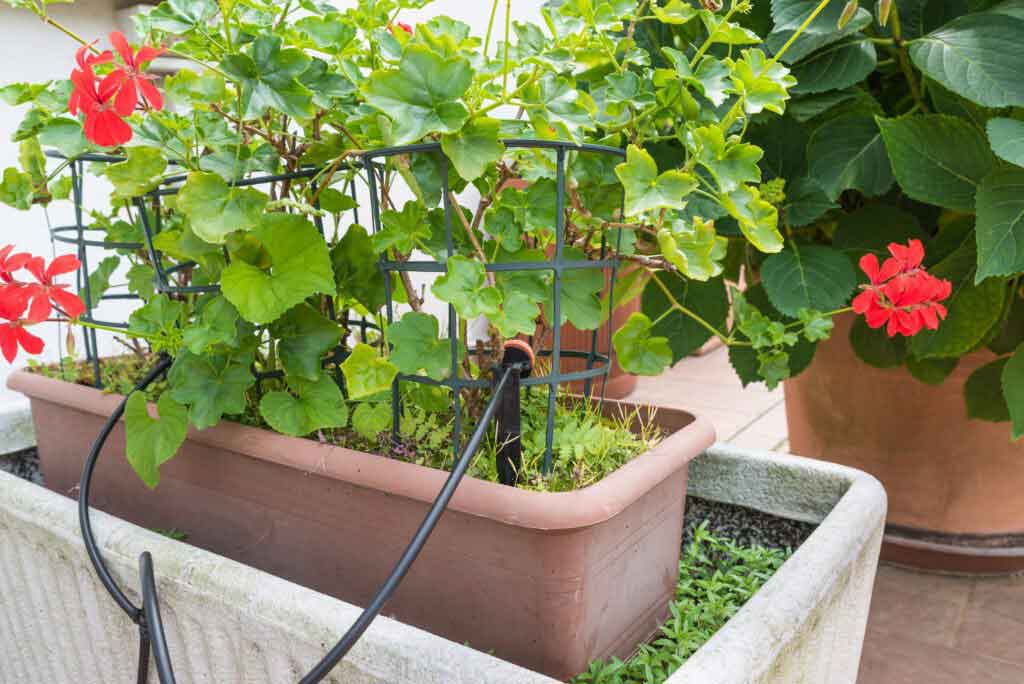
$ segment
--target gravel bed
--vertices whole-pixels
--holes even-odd
[[[10,473],[39,485],[44,484],[36,449],[34,447],[26,450],[0,456],[0,470]]]
[[[730,540],[741,546],[759,546],[771,548],[796,550],[815,529],[815,525],[774,516],[751,509],[692,497],[687,497],[683,541],[684,547],[692,541],[693,530],[706,521],[709,529],[716,536]]]

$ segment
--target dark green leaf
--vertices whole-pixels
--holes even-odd
[[[775,308],[784,314],[795,317],[800,309],[831,311],[845,306],[858,281],[850,260],[840,252],[829,247],[818,245],[795,245],[791,243],[786,249],[767,258],[762,265],[761,275],[765,290]]]
[[[977,196],[976,238],[977,242],[978,268],[975,278],[977,283],[991,276],[1008,276],[1024,271],[1024,168],[1006,167],[995,171],[982,180]]]
[[[900,336],[889,337],[883,329],[872,329],[866,323],[863,317],[857,316],[851,326],[849,334],[849,341],[852,348],[858,357],[867,364],[880,368],[893,368],[901,365],[906,358],[906,339]]]
[[[287,378],[289,391],[274,391],[267,394],[260,401],[260,413],[274,431],[293,436],[305,436],[322,429],[344,427],[348,421],[348,408],[340,390],[330,376],[322,374],[314,381],[298,378]]]
[[[189,415],[193,424],[199,429],[205,429],[219,423],[223,416],[243,414],[246,408],[246,392],[256,382],[250,367],[252,354],[235,355],[206,353],[199,355],[184,351],[177,356],[168,376],[169,394],[174,400],[189,407]]]
[[[1007,400],[1002,390],[1002,377],[1005,369],[1008,365],[1009,357],[1005,357],[992,362],[974,371],[968,378],[964,387],[964,392],[967,408],[968,417],[993,422],[1006,422],[1011,418]]]
[[[869,196],[878,196],[888,191],[894,181],[893,172],[879,128],[874,120],[866,116],[854,114],[840,117],[825,123],[812,134],[808,147],[809,175],[816,180],[831,199],[837,198],[841,192],[847,189],[857,189]]]
[[[695,352],[712,337],[712,332],[690,316],[676,309],[663,318],[663,314],[673,306],[664,292],[655,282],[651,281],[645,287],[642,297],[642,311],[652,321],[660,319],[653,327],[651,334],[667,338],[672,354],[672,363],[676,363]],[[729,301],[724,283],[720,280],[702,282],[683,278],[676,275],[665,273],[657,276],[672,294],[673,298],[682,306],[701,317],[707,323],[720,330],[724,330],[729,310]]]
[[[321,361],[324,354],[335,347],[341,339],[341,329],[338,324],[324,316],[307,303],[302,303],[290,310],[271,327],[271,333],[278,341],[278,351],[282,365],[289,378],[301,378],[315,381],[321,374]]]

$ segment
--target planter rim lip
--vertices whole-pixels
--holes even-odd
[[[664,437],[655,447],[631,460],[595,484],[570,492],[542,492],[521,489],[466,476],[455,492],[448,509],[524,528],[548,531],[565,531],[594,526],[610,519],[693,460],[715,442],[715,431],[709,420],[678,409],[651,406],[659,412],[689,418],[687,424]],[[287,436],[264,429],[226,421],[202,431],[189,427],[188,440],[264,461],[426,503],[432,503],[450,472],[333,445],[321,444],[304,438]],[[99,416],[109,416],[123,396],[18,369],[8,377],[8,387],[33,399],[40,399]],[[649,405],[605,398],[605,403],[630,409]],[[297,440],[306,448],[297,448]]]

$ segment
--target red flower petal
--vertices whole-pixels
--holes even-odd
[[[15,329],[13,325],[7,324],[0,324],[0,350],[8,363],[12,363],[17,356],[18,348],[17,338],[15,334]]]
[[[115,104],[115,109],[118,115],[124,117],[130,116],[135,109],[138,103],[138,96],[134,78],[126,77],[121,85],[116,97]]]
[[[125,64],[131,67],[135,66],[134,54],[123,33],[119,31],[114,31],[109,34],[110,41],[121,57]]]
[[[50,316],[52,312],[52,307],[50,299],[45,291],[41,291],[33,298],[31,306],[26,317],[29,322],[36,323],[40,323],[46,321]]]
[[[139,78],[137,81],[139,88],[146,100],[152,108],[159,111],[163,109],[163,98],[158,88],[146,78]]]
[[[52,281],[54,277],[75,271],[80,268],[81,263],[76,256],[68,254],[60,256],[54,259],[46,271],[46,277]]]
[[[45,344],[42,339],[30,333],[23,326],[17,326],[14,330],[14,335],[21,346],[28,354],[37,355],[43,351]]]
[[[49,290],[49,296],[58,307],[71,319],[76,319],[84,313],[86,308],[82,299],[78,296],[60,287],[56,287]]]
[[[91,131],[91,140],[98,145],[106,147],[118,146],[126,143],[132,139],[132,129],[115,111],[103,111],[93,113],[87,117],[86,127],[87,133]]]
[[[163,48],[159,48],[143,45],[139,49],[136,55],[135,60],[136,65],[140,66],[149,62],[158,57],[167,51]]]
[[[872,285],[877,285],[878,283],[879,264],[877,256],[872,253],[864,254],[859,261],[859,265],[862,270],[868,277]]]

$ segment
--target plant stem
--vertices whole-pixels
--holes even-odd
[[[489,51],[494,21],[496,17],[497,8],[500,0],[494,0],[492,6],[488,23],[486,34],[483,54],[485,59],[487,58]]]
[[[673,307],[691,318],[711,333],[726,345],[732,345],[733,341],[700,316],[680,303],[665,284],[661,282],[656,273],[652,273],[652,279],[662,291]]]
[[[506,12],[505,21],[504,44],[503,84],[502,87],[503,99],[507,99],[508,95],[507,91],[510,66],[509,51],[510,29],[511,5],[511,0],[506,0]]]
[[[709,31],[709,35],[691,60],[690,65],[691,69],[695,68],[703,56],[713,43],[713,39],[717,35],[719,27],[723,24],[729,21],[735,12],[737,6],[735,1],[733,1],[728,11],[721,20],[721,22],[715,25],[714,31]]]

